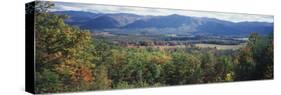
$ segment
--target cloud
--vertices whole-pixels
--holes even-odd
[[[273,22],[273,16],[265,15],[242,14],[232,13],[213,12],[201,11],[182,10],[166,9],[149,8],[135,7],[119,6],[101,5],[93,4],[75,3],[55,2],[55,7],[50,11],[65,11],[69,10],[76,11],[81,11],[92,12],[97,13],[95,12],[104,13],[128,13],[140,15],[146,15],[161,16],[175,14],[189,16],[197,17],[201,17],[214,18],[224,20],[235,22],[251,21],[266,22]]]

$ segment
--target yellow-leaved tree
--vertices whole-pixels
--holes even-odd
[[[68,25],[63,22],[67,17],[63,15],[57,15],[49,13],[47,9],[54,5],[49,2],[38,1],[35,5],[35,25],[36,61],[36,93],[42,93],[46,92],[48,93],[52,92],[73,91],[78,91],[87,90],[91,89],[94,79],[93,74],[94,74],[93,70],[95,65],[91,63],[93,58],[91,42],[92,40],[91,35],[89,31],[82,30]]]

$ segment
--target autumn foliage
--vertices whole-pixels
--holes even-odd
[[[45,8],[39,8],[36,13],[35,23],[36,63],[36,93],[45,93],[62,92],[79,91],[94,90],[115,89],[162,86],[188,84],[204,83],[223,82],[264,79],[273,79],[273,37],[262,37],[255,33],[250,36],[246,46],[238,50],[232,51],[211,49],[205,50],[196,48],[180,49],[172,49],[174,50],[162,49],[136,48],[125,48],[121,46],[113,44],[107,41],[99,39],[95,39],[92,35],[90,31],[85,30],[63,23],[67,16],[63,15],[49,14]],[[40,5],[51,7],[48,3]]]

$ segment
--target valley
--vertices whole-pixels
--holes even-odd
[[[36,59],[35,80],[34,85],[36,85],[35,92],[39,94],[44,93],[72,92],[78,91],[122,89],[152,87],[194,84],[213,83],[273,79],[273,60],[274,48],[273,33],[273,16],[242,14],[180,10],[159,9],[147,8],[114,6],[93,4],[55,2],[54,4],[42,1],[38,1],[38,8],[34,14],[29,14],[35,17],[35,26],[36,38],[34,36],[36,49],[35,55]],[[50,11],[46,11],[52,6],[55,8]]]
[[[165,35],[157,35],[151,36],[153,35],[148,36],[142,35],[127,35],[113,34],[106,32],[101,32],[99,33],[93,33],[93,37],[99,39],[107,40],[113,44],[114,44],[129,48],[149,48],[168,49],[187,48],[207,48],[224,49],[222,50],[228,49],[235,50],[240,48],[244,46],[247,41],[247,38],[228,37],[212,36],[185,36],[179,36],[173,35],[169,36]]]
[[[179,48],[188,47],[206,48],[229,49],[238,49],[243,46],[247,42],[248,38],[252,32],[258,33],[259,35],[264,36],[270,35],[272,32],[273,23],[263,22],[234,22],[222,20],[214,18],[194,17],[175,14],[164,16],[139,15],[135,14],[125,13],[96,13],[77,11],[55,11],[57,12],[52,12],[53,14],[66,15],[69,17],[65,21],[65,23],[78,27],[82,29],[90,30],[94,38],[108,40],[110,43],[119,45],[125,47],[135,48],[137,47],[142,48],[146,47],[161,48]]]

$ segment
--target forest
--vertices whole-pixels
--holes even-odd
[[[35,89],[36,93],[47,93],[68,92],[81,91],[98,90],[152,87],[193,84],[211,83],[254,80],[273,79],[273,34],[266,36],[261,36],[254,32],[249,36],[245,46],[235,50],[220,50],[213,48],[199,48],[195,47],[170,49],[146,48],[128,48],[118,44],[114,44],[107,40],[95,38],[91,31],[66,24],[64,21],[67,17],[66,15],[51,14],[47,12],[50,7],[54,6],[54,4],[47,2],[40,2],[35,5],[35,30],[36,34],[35,39],[36,45],[36,76]]]

